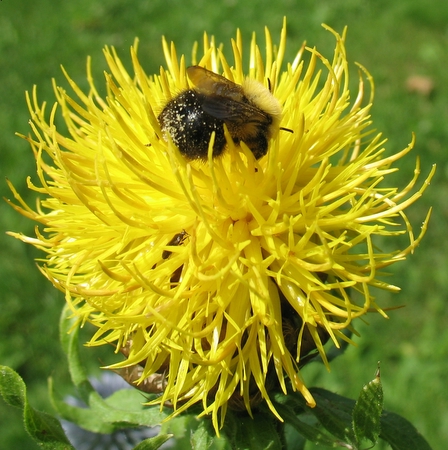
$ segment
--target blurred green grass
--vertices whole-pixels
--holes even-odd
[[[130,0],[59,2],[49,1],[5,0],[0,3],[0,130],[0,188],[2,196],[10,197],[4,178],[10,178],[29,201],[33,195],[25,190],[25,177],[35,172],[32,154],[26,142],[13,135],[16,131],[27,134],[29,116],[23,93],[37,83],[39,100],[53,104],[51,77],[64,85],[60,63],[80,86],[85,87],[86,55],[92,55],[94,76],[101,87],[105,65],[101,50],[105,45],[114,45],[129,68],[129,48],[136,36],[140,37],[139,56],[146,71],[153,74],[164,62],[161,47],[161,35],[175,41],[178,52],[190,56],[193,40],[201,41],[205,29],[228,48],[238,26],[247,42],[255,30],[262,44],[265,24],[270,28],[274,41],[278,41],[283,15],[288,19],[287,60],[291,59],[304,39],[330,57],[334,44],[332,36],[321,28],[322,21],[341,32],[345,25],[349,26],[347,46],[350,61],[357,61],[366,66],[375,79],[376,93],[373,115],[374,126],[388,138],[387,149],[392,152],[404,148],[410,140],[412,130],[417,134],[417,148],[402,162],[396,180],[401,187],[411,178],[416,156],[420,156],[423,174],[427,174],[432,164],[437,162],[438,170],[430,188],[409,213],[417,232],[429,206],[434,208],[428,232],[420,247],[408,261],[394,266],[390,282],[403,287],[399,295],[379,293],[381,305],[406,304],[406,308],[390,312],[390,321],[374,315],[369,317],[369,325],[360,322],[358,328],[362,335],[357,348],[351,347],[343,357],[334,361],[329,375],[319,363],[304,369],[305,381],[355,398],[363,384],[372,378],[377,361],[381,360],[386,408],[405,416],[417,427],[435,449],[444,448],[448,438],[448,392],[444,384],[448,369],[448,313],[445,304],[448,292],[446,277],[448,248],[446,236],[448,209],[448,167],[446,155],[448,139],[448,74],[446,67],[448,52],[448,4],[443,0],[417,1],[304,0],[300,2],[256,0],[245,3],[228,0],[218,4],[201,0],[191,2]],[[3,234],[7,229],[32,234],[34,225],[3,203],[1,207],[0,264],[0,362],[17,370],[26,381],[33,405],[51,412],[46,393],[46,379],[51,374],[64,389],[67,378],[64,358],[59,347],[57,325],[63,298],[39,273],[34,262],[39,252]],[[24,433],[20,414],[0,401],[1,448],[38,448]],[[406,90],[406,79],[414,74],[431,77],[435,87],[431,95],[426,96]],[[357,68],[352,64],[352,79],[356,80]]]

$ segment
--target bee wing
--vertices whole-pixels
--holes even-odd
[[[187,68],[187,73],[196,90],[201,96],[201,105],[205,112],[216,118],[239,125],[246,123],[260,122],[264,123],[268,118],[267,114],[258,108],[249,103],[244,93],[242,86],[235,83],[220,75],[199,66],[191,66]]]
[[[228,84],[226,83],[235,84],[223,76],[197,65],[188,67],[186,71],[189,78],[195,86],[199,87],[203,87],[205,89],[208,85],[208,89],[212,92],[214,82],[215,83],[219,83]]]
[[[217,96],[225,96],[233,99],[237,101],[243,97],[242,87],[236,84],[224,77],[199,66],[191,66],[187,68],[187,74],[197,91],[205,95]]]
[[[201,105],[204,111],[212,116],[225,122],[230,122],[236,124],[241,124],[253,122],[266,122],[267,116],[262,111],[248,103],[240,101],[236,101],[224,96],[212,95],[214,96],[204,96],[201,100]]]

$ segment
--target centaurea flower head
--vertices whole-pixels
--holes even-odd
[[[37,164],[38,184],[28,182],[29,188],[43,195],[35,209],[30,208],[11,185],[20,206],[14,206],[23,214],[43,225],[34,238],[11,232],[16,237],[45,251],[40,269],[64,295],[80,325],[90,321],[97,329],[89,345],[113,344],[126,358],[110,368],[125,370],[129,379],[142,389],[161,393],[154,403],[171,403],[176,414],[197,403],[202,403],[203,414],[211,414],[216,431],[222,425],[228,404],[250,410],[261,399],[277,414],[268,393],[273,386],[287,392],[286,376],[294,390],[300,391],[310,406],[315,404],[299,373],[307,352],[315,350],[327,364],[324,345],[328,338],[338,347],[355,319],[375,310],[386,315],[372,295],[372,287],[395,292],[398,288],[380,279],[380,270],[404,258],[416,248],[425,232],[429,214],[424,220],[421,232],[415,238],[404,210],[420,197],[432,177],[433,170],[420,188],[414,189],[419,172],[418,162],[413,179],[403,190],[387,185],[387,176],[396,170],[392,165],[412,149],[414,140],[402,151],[386,156],[383,138],[369,127],[374,88],[369,74],[359,65],[358,94],[350,93],[344,33],[340,35],[329,29],[337,40],[332,61],[303,44],[292,63],[283,64],[287,34],[284,27],[276,48],[267,29],[265,57],[252,37],[248,68],[243,65],[243,45],[240,32],[232,42],[233,60],[226,59],[219,46],[205,34],[203,56],[194,55],[193,62],[240,85],[249,77],[265,85],[281,105],[280,130],[270,138],[267,154],[257,160],[244,141],[235,143],[225,126],[226,148],[221,156],[213,158],[211,141],[206,159],[187,160],[161,128],[157,117],[167,102],[192,86],[186,74],[185,57],[178,58],[174,46],[163,42],[167,66],[157,75],[147,76],[137,59],[137,44],[131,48],[133,75],[127,73],[113,47],[103,51],[110,69],[106,76],[107,98],[100,98],[88,67],[90,90],[85,94],[66,73],[75,97],[55,85],[57,100],[48,117],[34,90],[28,98],[33,136],[25,137],[31,144]],[[391,253],[381,251],[377,244],[400,234],[408,234],[410,244]],[[61,134],[54,120],[61,112],[69,134]]]

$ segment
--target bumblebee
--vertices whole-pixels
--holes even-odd
[[[226,146],[224,131],[225,124],[235,144],[245,143],[253,153],[257,160],[267,153],[269,140],[278,132],[282,109],[279,102],[264,85],[252,79],[246,79],[241,86],[226,78],[199,66],[192,66],[187,69],[187,74],[193,85],[192,89],[186,90],[168,102],[158,117],[161,128],[166,138],[168,134],[173,142],[187,159],[206,159],[208,154],[208,148],[212,133],[216,133],[213,148],[213,157],[221,155]]]

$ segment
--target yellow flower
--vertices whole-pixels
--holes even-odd
[[[174,46],[163,43],[168,68],[153,76],[146,75],[138,62],[136,44],[131,48],[134,76],[127,73],[113,48],[104,51],[109,68],[106,99],[99,97],[88,66],[89,93],[84,94],[66,74],[77,100],[55,85],[57,101],[48,116],[34,93],[28,99],[34,137],[27,137],[36,157],[39,185],[28,182],[29,188],[44,195],[35,210],[26,205],[11,185],[21,213],[45,226],[34,238],[15,233],[10,234],[47,252],[41,270],[65,294],[68,304],[81,325],[88,321],[98,328],[89,345],[114,344],[127,358],[111,368],[127,368],[128,377],[147,391],[161,391],[158,403],[170,402],[177,413],[201,401],[204,414],[211,414],[216,431],[222,424],[229,401],[248,410],[262,398],[278,416],[268,394],[272,385],[286,391],[285,376],[312,407],[315,402],[300,377],[301,356],[316,348],[326,363],[323,345],[329,337],[337,346],[354,319],[375,310],[385,315],[371,293],[371,288],[399,290],[379,278],[379,270],[403,259],[417,247],[427,227],[429,212],[416,239],[404,210],[422,195],[433,174],[434,168],[421,187],[412,193],[419,174],[418,161],[413,179],[403,190],[385,185],[385,178],[396,170],[391,165],[413,148],[413,140],[406,149],[386,157],[382,138],[369,129],[371,98],[364,102],[364,78],[374,90],[370,75],[361,67],[358,95],[350,95],[344,34],[332,32],[337,41],[332,62],[313,48],[302,46],[293,62],[283,67],[286,33],[284,26],[278,48],[274,47],[266,29],[266,53],[263,59],[254,37],[251,43],[248,69],[243,68],[241,34],[232,43],[234,62],[227,61],[218,46],[205,35],[203,57],[192,62],[242,85],[247,77],[268,86],[282,108],[280,128],[270,140],[268,153],[257,160],[244,142],[234,143],[226,127],[227,148],[220,157],[187,161],[160,127],[158,116],[168,101],[190,87],[184,57],[178,59]],[[405,232],[409,237],[409,245],[392,253],[382,253],[377,244]],[[55,120],[61,112],[69,134],[61,134]]]

